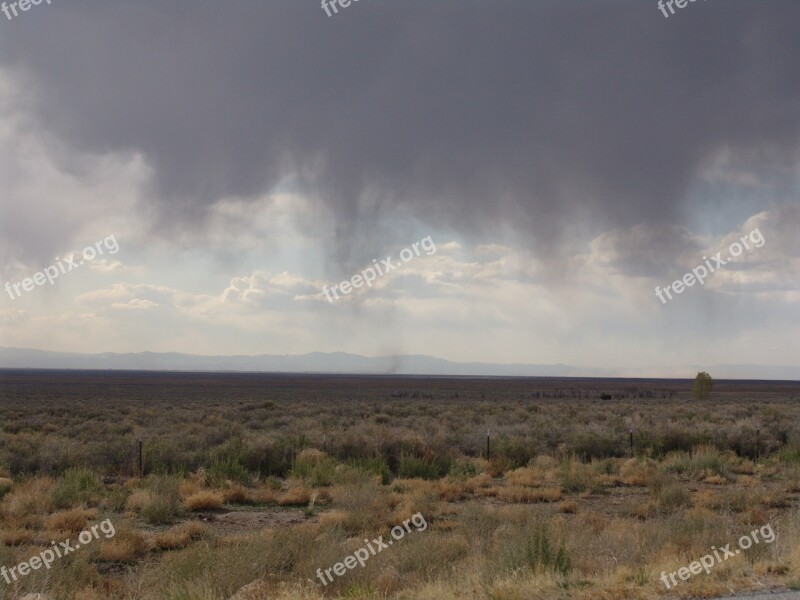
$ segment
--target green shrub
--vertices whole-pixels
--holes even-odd
[[[504,538],[499,555],[504,568],[510,571],[514,571],[523,568],[529,569],[534,572],[542,572],[547,571],[563,575],[569,574],[571,567],[571,562],[563,540],[558,545],[557,550],[551,540],[551,535],[546,525],[542,523],[526,524],[526,526]]]
[[[160,525],[172,523],[182,511],[180,500],[178,480],[170,476],[152,476],[148,482],[148,488],[151,494],[151,498],[142,509],[140,514],[147,522],[153,525]]]
[[[589,461],[596,458],[600,459],[610,457],[620,457],[628,455],[629,451],[622,436],[604,435],[600,435],[594,432],[578,433],[573,444],[574,453],[584,461]]]
[[[68,508],[83,505],[94,505],[98,503],[103,491],[103,486],[97,475],[86,469],[72,469],[65,472],[63,477],[59,479],[56,487],[53,492],[53,500],[57,508]]]
[[[455,463],[450,470],[449,476],[454,479],[467,479],[475,476],[478,474],[479,470],[477,466],[474,462],[467,460],[463,460]]]
[[[449,461],[444,461],[437,457],[431,458],[419,458],[415,456],[406,454],[401,454],[397,471],[400,478],[407,478],[438,479],[446,475],[449,470]]]
[[[800,463],[800,447],[785,447],[778,451],[777,455],[781,462],[788,463]]]
[[[709,446],[700,446],[691,454],[684,452],[671,452],[665,459],[663,465],[663,472],[696,477],[703,477],[709,474],[726,475],[727,471],[726,465],[723,457],[716,448]]]
[[[336,478],[337,470],[337,465],[336,461],[323,452],[313,448],[307,448],[300,452],[293,461],[292,468],[290,476],[295,478],[302,479],[314,487],[331,486]]]
[[[223,485],[228,481],[239,483],[248,483],[252,481],[252,476],[240,462],[232,458],[214,460],[207,472],[207,476],[210,484],[214,486],[219,486]]]
[[[524,467],[538,454],[533,444],[521,438],[515,437],[513,438],[499,438],[493,442],[491,450],[491,455],[501,456],[507,458],[510,462],[510,468],[517,468]]]
[[[376,456],[369,458],[354,459],[349,463],[351,467],[359,471],[372,475],[380,475],[382,485],[388,485],[392,480],[392,474],[385,459],[380,456]]]
[[[674,512],[691,505],[691,500],[689,492],[682,486],[678,484],[667,484],[656,494],[656,498],[659,508],[664,512]]]

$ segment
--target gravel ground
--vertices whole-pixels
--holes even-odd
[[[747,593],[716,599],[719,600],[739,600],[743,599],[748,600],[800,600],[800,591],[791,591],[783,589],[785,590],[775,590],[768,592]]]

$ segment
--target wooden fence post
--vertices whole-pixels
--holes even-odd
[[[635,456],[634,451],[634,445],[633,430],[631,429],[629,433],[630,433],[630,445],[631,455],[632,459]]]

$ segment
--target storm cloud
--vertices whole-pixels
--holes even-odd
[[[0,26],[0,64],[22,75],[37,91],[31,121],[65,142],[64,163],[72,152],[138,152],[154,168],[153,221],[163,229],[201,226],[213,204],[225,197],[254,198],[283,183],[321,202],[333,221],[339,260],[359,264],[359,244],[385,216],[402,214],[479,239],[488,231],[509,226],[540,253],[554,252],[575,222],[605,227],[654,226],[681,227],[689,219],[688,190],[703,169],[723,150],[742,157],[755,172],[777,162],[797,165],[800,124],[800,69],[793,57],[800,56],[800,4],[789,0],[699,2],[665,20],[653,1],[587,2],[578,1],[362,0],[329,19],[316,0],[174,0],[55,0]]]

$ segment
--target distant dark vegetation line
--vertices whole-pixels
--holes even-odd
[[[800,383],[718,381],[709,402],[690,401],[688,380],[412,377],[394,376],[316,376],[261,374],[213,374],[2,371],[0,377],[0,465],[14,475],[61,474],[70,469],[87,468],[105,476],[131,476],[139,471],[138,442],[142,438],[142,466],[146,472],[189,473],[202,467],[229,481],[285,476],[293,471],[298,453],[307,447],[321,450],[340,462],[354,465],[387,479],[398,476],[439,477],[458,473],[466,458],[487,455],[486,431],[490,434],[490,460],[500,469],[520,467],[540,454],[591,461],[632,455],[657,458],[672,452],[692,452],[705,445],[746,458],[800,459]]]

